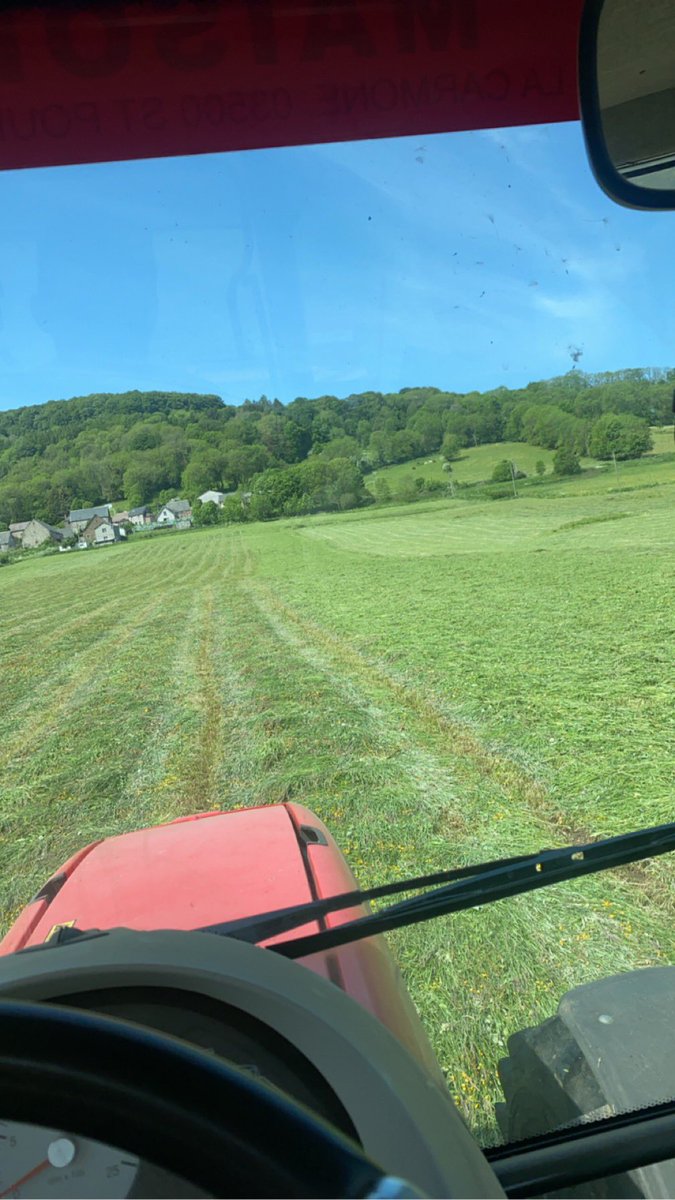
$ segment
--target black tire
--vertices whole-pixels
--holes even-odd
[[[499,1061],[498,1068],[505,1103],[496,1105],[496,1116],[505,1141],[512,1142],[530,1138],[585,1119],[607,1115],[610,1111],[584,1056],[569,1030],[557,1016],[539,1025],[519,1032],[508,1038],[508,1057]],[[643,1196],[627,1173],[598,1180],[579,1187],[550,1194],[561,1197],[618,1198]]]

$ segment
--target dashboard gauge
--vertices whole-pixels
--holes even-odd
[[[0,1121],[0,1197],[34,1198],[43,1197],[96,1197],[102,1200],[114,1200],[127,1197],[133,1187],[139,1165],[138,1158],[103,1143],[30,1124]]]

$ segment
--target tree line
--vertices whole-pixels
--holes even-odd
[[[593,375],[574,370],[565,375],[517,389],[502,387],[486,392],[457,393],[433,387],[406,387],[395,393],[369,391],[340,398],[329,394],[313,399],[300,397],[287,404],[264,397],[229,406],[216,395],[137,391],[81,397],[0,412],[0,524],[37,517],[57,525],[71,508],[107,502],[158,505],[178,494],[193,501],[210,487],[224,492],[251,491],[249,514],[262,517],[353,507],[365,502],[364,476],[370,470],[440,451],[449,461],[464,448],[490,442],[517,441],[604,458],[636,457],[649,448],[649,426],[671,422],[675,369],[630,369]]]

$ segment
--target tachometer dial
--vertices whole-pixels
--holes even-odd
[[[99,1142],[70,1135],[61,1131],[22,1123],[0,1122],[0,1200],[5,1197],[31,1198],[44,1197],[96,1197],[102,1200],[121,1200],[129,1195],[139,1166],[138,1158]]]

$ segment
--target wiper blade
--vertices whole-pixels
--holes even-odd
[[[209,932],[255,943],[266,940],[322,918],[330,913],[356,907],[373,900],[430,887],[475,875],[494,867],[506,864],[529,861],[533,855],[522,855],[511,858],[495,860],[385,884],[368,889],[359,889],[346,893],[340,893],[321,900],[311,901],[253,916],[201,927],[197,932]]]
[[[202,930],[257,943],[312,922],[332,912],[355,907],[372,899],[429,886],[445,880],[444,885],[336,927],[275,944],[268,949],[288,958],[299,958],[439,916],[481,906],[551,885],[675,851],[675,822],[594,842],[542,851],[536,854],[501,860],[349,893],[237,921],[206,927]]]

